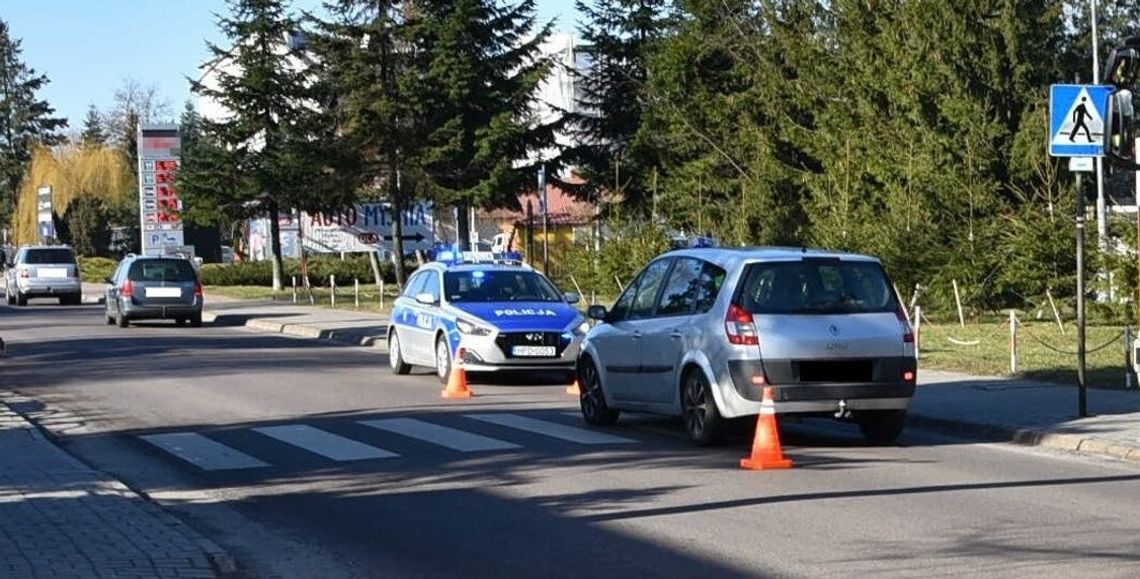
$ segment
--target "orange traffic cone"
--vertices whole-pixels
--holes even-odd
[[[459,348],[455,360],[453,361],[446,386],[441,393],[441,398],[469,398],[474,395],[473,391],[469,389],[467,382],[465,369],[463,367],[463,360],[465,352],[463,348]]]
[[[763,388],[763,397],[751,454],[749,458],[741,459],[740,464],[742,468],[752,470],[788,469],[792,467],[792,461],[784,457],[782,451],[778,433],[772,390],[771,386]]]
[[[578,380],[575,379],[572,384],[565,389],[565,392],[567,395],[580,396],[581,392]]]

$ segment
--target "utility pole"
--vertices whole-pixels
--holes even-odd
[[[1097,193],[1096,207],[1097,211],[1097,225],[1098,247],[1102,252],[1107,251],[1109,245],[1108,241],[1107,206],[1104,190],[1103,167],[1103,160],[1100,156],[1094,159],[1095,165]],[[1098,33],[1096,5],[1098,0],[1090,0],[1092,34],[1091,43],[1093,62],[1093,71],[1092,78],[1093,84],[1100,84]]]
[[[548,216],[549,212],[548,203],[548,198],[546,188],[546,172],[545,165],[541,165],[538,174],[538,188],[542,212],[543,238],[543,275],[549,275],[549,259]]]

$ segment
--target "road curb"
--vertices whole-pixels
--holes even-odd
[[[907,424],[918,429],[968,438],[1012,443],[1027,446],[1036,446],[1081,454],[1124,460],[1131,462],[1140,463],[1140,441],[1133,443],[1039,429],[1023,428],[1007,425],[989,424],[927,416],[911,412],[908,416]]]
[[[280,334],[299,338],[324,340],[357,347],[386,348],[387,340],[386,332],[379,334],[365,332],[360,330],[324,328],[314,325],[299,323],[284,323],[264,318],[251,318],[240,324],[245,328],[257,331]],[[226,314],[206,309],[203,313],[203,321],[207,323],[213,323]]]

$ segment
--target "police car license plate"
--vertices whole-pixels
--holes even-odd
[[[556,355],[556,351],[554,346],[514,346],[512,349],[512,355],[519,357],[552,357]]]

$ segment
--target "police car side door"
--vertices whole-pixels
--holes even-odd
[[[435,332],[440,314],[440,303],[441,287],[440,272],[435,269],[428,269],[423,272],[423,280],[412,297],[410,308],[414,314],[412,319],[411,330],[416,350],[416,356],[421,365],[435,367]],[[415,296],[429,294],[433,300],[431,304],[420,303]]]
[[[416,326],[417,303],[415,299],[416,295],[421,292],[428,272],[422,270],[413,274],[405,286],[404,290],[394,305],[392,323],[396,325],[402,355],[408,363],[424,365],[431,361],[430,357],[425,359],[418,344],[421,333]]]

